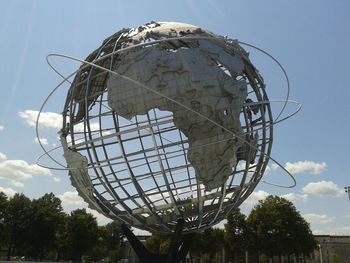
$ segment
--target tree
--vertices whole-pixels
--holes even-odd
[[[224,230],[217,228],[208,228],[202,233],[198,233],[194,235],[191,248],[190,249],[190,255],[196,258],[199,258],[205,262],[213,262],[214,256],[215,258],[216,253],[220,252],[224,246]]]
[[[60,244],[60,248],[65,255],[66,259],[71,259],[75,261],[80,261],[83,255],[90,255],[93,249],[97,242],[98,238],[98,231],[96,218],[94,218],[91,214],[87,213],[85,209],[78,209],[71,212],[71,215],[67,217],[65,221],[64,232],[59,236]]]
[[[154,234],[152,234],[152,236],[148,238],[147,239],[145,242],[145,247],[152,252],[156,254],[165,254],[168,252],[170,245],[171,240],[169,236]]]
[[[5,245],[5,215],[7,208],[8,204],[8,200],[6,195],[2,192],[0,192],[0,250],[1,252],[1,248]]]
[[[251,234],[250,242],[254,243],[256,249],[270,257],[276,256],[296,254],[298,255],[302,254],[307,255],[313,252],[316,247],[316,241],[313,236],[308,224],[302,217],[291,202],[283,198],[276,196],[268,196],[264,201],[260,201],[259,204],[254,207],[247,220],[247,224]]]
[[[7,196],[4,194],[6,193],[0,192],[0,224],[3,224],[4,221],[5,211],[7,207],[8,201]]]
[[[24,255],[27,247],[28,242],[29,230],[31,226],[30,223],[30,212],[31,200],[24,195],[16,193],[8,202],[7,208],[5,212],[4,219],[4,225],[7,231],[7,257],[10,261],[10,257],[17,254]]]
[[[98,226],[97,229],[97,240],[90,254],[91,260],[95,262],[98,262],[102,260],[107,254],[108,248],[107,249],[108,244],[107,237],[107,230],[105,226]]]
[[[57,237],[59,229],[61,228],[64,221],[64,215],[63,210],[61,204],[61,200],[52,193],[46,194],[40,198],[32,201],[31,211],[31,215],[30,242],[28,245],[30,258],[35,259],[43,260],[44,257],[48,255],[49,252],[55,252],[57,245]]]
[[[189,250],[192,259],[194,259],[194,262],[198,262],[195,260],[198,259],[198,260],[203,257],[203,253],[205,250],[205,245],[203,239],[203,234],[201,233],[193,233],[192,245],[191,246]]]
[[[244,262],[245,258],[245,252],[248,248],[247,239],[247,233],[246,216],[240,212],[239,208],[234,209],[227,217],[227,222],[225,225],[225,245],[228,256],[229,259],[234,262]]]
[[[117,262],[118,260],[122,258],[123,252],[123,234],[119,224],[116,222],[112,222],[104,226],[98,226],[98,237],[97,242],[93,248],[92,259],[94,261],[100,261],[104,258],[107,257],[109,261],[113,262]]]
[[[84,209],[79,209],[74,211],[69,215],[63,212],[60,199],[56,197],[53,193],[47,194],[37,199],[31,200],[22,194],[15,194],[12,198],[8,199],[4,193],[0,192],[0,251],[6,253],[9,260],[12,256],[24,256],[28,259],[43,260],[42,259],[59,261],[61,259],[79,261],[81,260],[82,255],[90,257],[92,260],[97,261],[107,257],[112,262],[116,262],[121,258],[123,250],[122,244],[123,238],[122,232],[119,224],[115,222],[99,227],[97,225],[96,219]]]
[[[209,262],[213,262],[214,257],[216,253],[221,252],[223,247],[224,247],[224,231],[223,229],[215,228],[210,228],[205,230],[203,236],[205,244],[205,248],[207,252],[209,258]]]
[[[115,220],[114,222],[109,223],[105,226],[106,230],[106,235],[107,247],[109,251],[112,250],[119,250],[122,244],[123,238],[123,233],[119,223],[118,224]]]

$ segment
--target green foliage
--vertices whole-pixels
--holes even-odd
[[[50,261],[69,260],[80,261],[82,257],[96,261],[107,259],[111,262],[116,262],[121,258],[123,249],[123,242],[122,233],[119,225],[115,222],[102,226],[98,226],[95,218],[83,209],[79,209],[74,211],[69,215],[63,212],[61,204],[61,200],[51,193],[43,196],[37,199],[31,200],[22,194],[15,194],[12,198],[8,199],[4,193],[0,192],[0,259],[10,258],[14,256],[25,256],[26,259],[40,261],[45,260]]]
[[[340,263],[341,260],[340,259],[339,255],[335,253],[331,253],[331,258],[333,263]]]
[[[171,243],[171,239],[169,238],[167,238],[161,242],[160,247],[159,249],[161,254],[164,254],[168,252],[170,248]]]
[[[211,262],[212,262],[214,257],[217,252],[221,252],[221,251],[224,246],[224,235],[225,231],[223,229],[215,228],[208,228],[202,233],[198,233],[194,234],[192,246],[191,245],[190,251],[191,255],[196,258],[199,258],[206,261]]]
[[[8,203],[8,199],[6,195],[2,192],[0,192],[0,222],[3,222],[5,214],[5,211]]]
[[[98,226],[95,218],[84,209],[78,209],[71,212],[71,216],[66,216],[65,223],[63,229],[58,236],[58,247],[60,260],[70,260],[79,261],[83,258],[93,261],[100,261],[103,259],[107,259],[112,262],[116,262],[122,257],[123,237],[120,226],[115,221],[104,226]]]
[[[145,245],[146,248],[152,252],[158,254],[160,253],[160,249],[161,239],[159,235],[156,235],[154,234],[146,240],[144,245]]]
[[[77,261],[81,259],[84,254],[89,254],[97,243],[98,232],[97,223],[96,219],[92,215],[87,213],[85,209],[78,209],[73,211],[72,211],[70,216],[66,220],[64,228],[64,240],[63,247],[66,251],[68,258],[72,259]]]
[[[245,215],[242,214],[238,208],[230,213],[227,218],[227,222],[225,225],[225,245],[227,253],[227,257],[234,262],[245,262],[245,252],[248,246],[248,232]]]
[[[84,209],[78,209],[68,214],[63,212],[60,199],[51,193],[37,199],[31,200],[22,194],[16,194],[9,200],[5,194],[0,193],[0,254],[2,251],[2,257],[23,256],[27,259],[53,261],[66,260],[81,261],[82,257],[92,261],[100,261],[104,259],[110,262],[116,262],[123,257],[123,235],[119,224],[115,222],[102,226],[98,226],[95,218]],[[311,232],[308,224],[301,216],[291,202],[276,196],[269,196],[266,200],[258,203],[247,218],[237,209],[228,215],[225,229],[208,228],[202,233],[191,234],[193,241],[190,250],[192,258],[200,259],[204,262],[212,262],[216,254],[221,252],[224,246],[226,249],[226,255],[230,261],[237,263],[244,262],[245,251],[249,251],[249,255],[257,254],[264,254],[268,257],[293,254],[306,256],[316,248],[316,242]],[[167,253],[172,239],[168,236],[153,235],[145,241],[146,247],[155,253],[162,254]],[[334,261],[340,260],[334,256]]]
[[[29,249],[28,254],[30,258],[38,260],[43,260],[45,255],[50,251],[54,249],[56,245],[56,236],[61,228],[64,222],[64,215],[60,198],[55,197],[53,193],[49,193],[51,194],[46,194],[42,197],[38,199],[32,201],[31,206],[31,225],[30,229],[28,249]]]
[[[18,254],[22,254],[25,250],[28,243],[29,230],[31,226],[30,222],[31,216],[31,200],[22,194],[15,194],[9,201],[4,215],[5,237],[7,244],[7,259],[10,259],[11,255]]]
[[[148,238],[145,242],[145,247],[151,251],[152,252],[158,254],[163,254],[168,252],[170,245],[171,241],[170,237],[162,235],[154,234],[152,236]]]
[[[313,252],[316,247],[316,242],[309,227],[309,225],[302,217],[291,202],[283,198],[276,196],[269,196],[264,201],[260,201],[255,207],[247,219],[247,223],[249,230],[249,241],[255,249],[271,257],[275,255],[279,255],[302,254],[307,255]]]
[[[91,260],[97,261],[101,260],[106,256],[110,261],[115,262],[122,258],[123,252],[123,235],[120,226],[117,222],[113,222],[103,226],[98,226],[98,239],[97,243],[94,248],[93,254]]]
[[[5,238],[6,238],[4,234],[5,230],[5,215],[7,208],[8,204],[8,200],[6,195],[4,193],[0,192],[0,251],[5,244]]]

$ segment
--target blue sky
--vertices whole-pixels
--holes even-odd
[[[134,27],[150,21],[176,21],[197,25],[213,32],[256,45],[273,54],[283,65],[287,71],[291,82],[291,99],[301,102],[304,108],[293,118],[276,126],[274,133],[273,157],[295,174],[297,186],[291,189],[277,188],[261,182],[241,209],[247,213],[257,199],[264,198],[268,193],[282,195],[293,201],[297,208],[311,224],[313,233],[350,234],[350,204],[343,187],[350,185],[348,163],[350,142],[348,138],[350,106],[349,102],[350,64],[350,21],[348,17],[350,2],[345,0],[331,1],[213,1],[192,1],[188,0],[172,1],[32,1],[0,0],[0,93],[2,101],[0,115],[0,188],[10,196],[15,192],[21,192],[34,199],[50,191],[62,198],[64,206],[67,211],[83,205],[71,186],[66,173],[42,169],[35,166],[36,159],[42,152],[35,140],[35,128],[31,125],[41,104],[52,89],[59,83],[60,79],[46,64],[45,57],[51,53],[60,53],[84,59],[91,52],[108,36],[125,27]],[[251,59],[264,77],[271,98],[282,99],[285,92],[285,83],[278,67],[265,57],[251,49]],[[291,181],[282,171],[275,168],[271,163],[269,172],[263,180],[288,185]],[[50,118],[41,135],[48,140],[47,148],[57,143],[54,118]],[[58,113],[62,111],[65,91],[61,91],[44,111]],[[68,74],[78,67],[77,63],[56,59],[54,63],[63,73]]]

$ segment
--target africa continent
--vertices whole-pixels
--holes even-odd
[[[188,138],[188,151],[187,158],[195,170],[197,179],[204,184],[207,191],[220,186],[224,183],[232,172],[232,168],[237,164],[237,150],[243,146],[242,136],[242,130],[239,118],[242,107],[247,97],[247,85],[245,80],[235,78],[243,73],[244,63],[241,56],[233,56],[225,51],[218,41],[203,38],[195,41],[182,41],[175,39],[146,48],[133,48],[119,54],[119,58],[114,67],[115,74],[110,73],[107,83],[108,97],[108,105],[119,115],[130,120],[137,115],[144,115],[150,110],[156,108],[163,111],[169,111],[173,113],[174,125]],[[143,39],[150,34],[169,34],[169,26],[173,31],[174,35],[181,35],[181,32],[197,31],[202,29],[185,24],[175,23],[168,23],[162,29],[162,25],[155,28],[144,29],[137,32],[131,37],[136,44],[138,39]]]

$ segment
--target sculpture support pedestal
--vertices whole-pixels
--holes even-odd
[[[139,259],[143,263],[186,263],[186,256],[190,247],[192,239],[192,235],[187,235],[186,238],[183,238],[182,233],[184,223],[184,219],[179,219],[171,242],[169,250],[167,254],[156,254],[148,250],[142,243],[124,223],[121,227],[124,234],[127,238],[130,244],[134,250]]]

